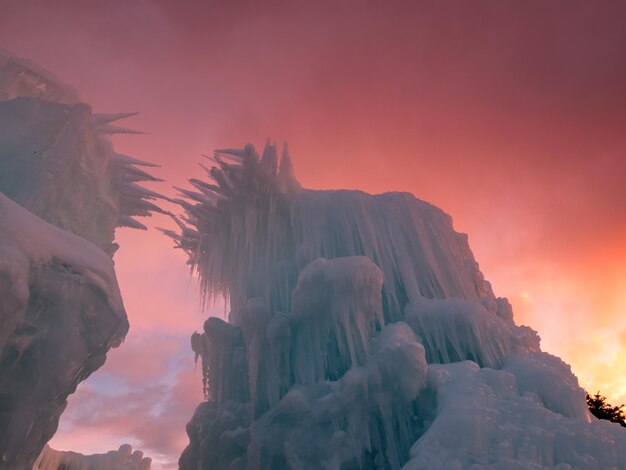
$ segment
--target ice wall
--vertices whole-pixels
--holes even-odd
[[[516,326],[509,301],[495,297],[470,251],[466,236],[454,231],[450,217],[437,208],[406,193],[371,195],[356,191],[316,191],[300,188],[286,148],[279,163],[275,145],[267,144],[261,158],[249,143],[243,150],[217,150],[205,179],[189,179],[195,190],[180,188],[185,215],[179,220],[180,232],[164,231],[188,254],[190,264],[198,272],[205,301],[224,295],[231,303],[229,322],[209,317],[202,333],[193,334],[191,347],[202,363],[206,401],[199,406],[187,427],[190,442],[180,458],[180,469],[461,469],[626,468],[626,433],[618,425],[593,421],[586,408],[585,395],[567,364],[541,351],[537,334],[528,327]]]
[[[46,445],[43,451],[34,464],[32,470],[149,470],[151,466],[151,458],[143,456],[143,452],[137,450],[133,452],[132,446],[125,444],[120,446],[118,450],[110,451],[104,454],[100,454],[84,455],[79,453],[59,451],[52,449]]]
[[[129,115],[95,115],[88,105],[80,103],[75,91],[44,70],[5,51],[0,51],[0,470],[29,469],[57,428],[59,418],[76,386],[104,363],[107,351],[121,343],[128,329],[128,322],[115,276],[111,255],[115,252],[114,233],[116,226],[144,227],[133,216],[143,216],[159,210],[151,201],[159,195],[140,186],[136,182],[156,180],[139,167],[147,164],[114,152],[109,134],[128,131],[110,124]]]

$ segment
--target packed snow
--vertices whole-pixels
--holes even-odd
[[[189,262],[199,275],[205,301],[224,295],[230,302],[229,322],[209,317],[202,332],[192,335],[192,349],[202,361],[207,402],[200,404],[187,428],[191,442],[180,458],[181,469],[259,469],[276,468],[344,470],[361,468],[394,469],[611,469],[626,468],[626,432],[617,425],[592,419],[586,407],[585,396],[570,368],[559,359],[541,351],[539,335],[530,328],[516,325],[508,300],[495,297],[471,253],[466,236],[454,231],[450,217],[435,207],[403,192],[371,195],[356,191],[316,191],[303,189],[297,181],[286,147],[279,162],[275,144],[267,144],[260,158],[252,146],[215,151],[207,181],[191,178],[194,190],[180,189],[185,216],[178,221],[180,232],[166,231],[189,256]]]

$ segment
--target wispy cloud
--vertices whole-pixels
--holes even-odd
[[[81,452],[103,452],[126,442],[156,459],[158,465],[176,461],[187,442],[185,427],[198,403],[202,400],[200,372],[194,370],[193,356],[188,352],[188,336],[159,334],[138,331],[130,334],[124,347],[112,352],[106,365],[78,388],[61,420],[60,429],[50,445],[63,450],[77,450],[75,445],[82,445]]]

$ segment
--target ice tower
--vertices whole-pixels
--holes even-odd
[[[183,197],[178,202],[186,210],[178,232],[166,231],[188,255],[190,264],[199,275],[204,301],[223,295],[230,304],[229,322],[210,317],[191,339],[192,349],[202,362],[206,401],[199,405],[187,428],[190,441],[179,462],[182,469],[431,469],[626,468],[626,432],[615,424],[590,419],[583,392],[567,364],[540,350],[538,335],[528,327],[516,326],[508,300],[495,297],[473,257],[466,236],[455,231],[450,217],[434,206],[403,192],[372,195],[357,191],[318,191],[303,189],[297,181],[286,147],[279,162],[276,146],[268,143],[260,158],[250,143],[243,149],[217,150],[205,179],[190,179],[193,190],[179,189]]]

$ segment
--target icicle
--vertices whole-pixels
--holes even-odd
[[[183,236],[169,229],[162,228],[160,227],[156,227],[156,229],[164,234],[168,237],[172,239],[177,242],[179,242],[183,240]]]
[[[139,181],[144,181],[161,182],[165,180],[157,178],[142,170],[131,165],[127,165],[122,169],[120,169],[121,177],[124,181],[134,182]]]
[[[219,186],[212,184],[193,178],[187,180],[194,186],[198,189],[204,192],[205,191],[209,192],[218,193],[219,195]]]
[[[249,398],[247,378],[247,364],[244,343],[241,329],[218,318],[212,316],[204,323],[204,331],[208,347],[207,352],[203,359],[204,368],[207,379],[207,391],[209,397],[219,403],[228,400],[235,400],[243,403],[247,402]]]
[[[120,213],[128,215],[136,215],[149,216],[151,212],[156,212],[164,214],[168,214],[168,213],[156,205],[146,200],[142,199],[138,199],[134,198],[129,200],[122,200],[120,204]],[[137,213],[141,211],[141,214]]]
[[[289,155],[287,143],[285,142],[278,172],[278,186],[281,192],[286,193],[300,188],[300,186],[296,179],[291,159]]]
[[[107,125],[103,126],[99,126],[94,129],[103,134],[109,135],[118,134],[133,134],[140,135],[149,134],[146,132],[122,127]]]
[[[164,197],[160,194],[131,182],[127,182],[120,185],[119,191],[124,194],[141,198],[156,199],[164,199]]]
[[[160,165],[149,162],[143,161],[130,156],[118,153],[112,153],[112,162],[115,164],[129,165],[127,164],[133,165],[151,167],[160,167]]]
[[[260,168],[269,176],[275,176],[277,171],[277,162],[278,158],[277,153],[276,144],[270,144],[268,139],[260,161]]]
[[[257,406],[258,392],[258,381],[266,379],[262,375],[261,364],[264,358],[263,354],[267,347],[267,339],[265,333],[272,317],[269,308],[263,299],[255,298],[257,299],[249,299],[246,306],[240,315],[240,325],[245,343],[248,368],[249,393],[252,405]]]
[[[212,178],[217,182],[221,189],[225,193],[232,193],[234,188],[233,182],[231,180],[225,172],[213,166],[210,171]]]
[[[90,123],[94,126],[99,126],[113,122],[119,120],[124,119],[135,116],[139,114],[138,112],[132,112],[130,113],[103,114],[93,114],[90,119]]]
[[[216,157],[219,157],[221,155],[225,156],[240,163],[242,163],[246,157],[246,153],[245,149],[219,149],[214,152]]]
[[[147,230],[147,227],[139,222],[135,220],[131,217],[126,215],[119,215],[118,218],[118,226],[127,227],[143,230]]]

